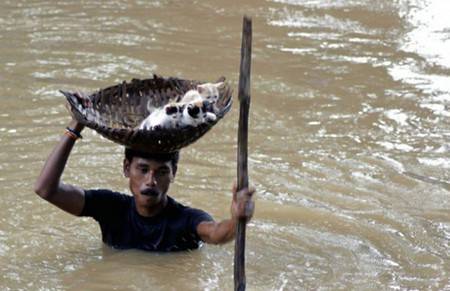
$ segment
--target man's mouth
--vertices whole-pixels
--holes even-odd
[[[159,195],[159,191],[156,190],[151,188],[148,188],[141,191],[142,196],[143,195],[150,196],[157,196]]]

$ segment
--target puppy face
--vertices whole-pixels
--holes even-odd
[[[204,99],[209,101],[212,102],[216,102],[219,97],[219,89],[224,85],[223,81],[218,83],[209,83],[201,84],[197,86],[197,90]]]
[[[201,115],[203,107],[203,102],[201,101],[197,101],[199,102],[194,102],[187,105],[187,109],[188,113],[192,118],[197,119],[201,117]]]

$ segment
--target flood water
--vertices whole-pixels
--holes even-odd
[[[257,189],[256,213],[247,230],[247,290],[450,290],[450,25],[448,0],[362,0],[170,1],[78,1],[4,0],[0,4],[0,290],[232,290],[234,242],[223,246],[206,245],[198,251],[172,254],[158,254],[135,251],[117,251],[102,245],[99,228],[93,219],[72,217],[39,198],[33,191],[33,184],[48,154],[57,142],[69,120],[60,89],[92,91],[134,78],[146,78],[153,74],[211,81],[225,75],[237,92],[242,21],[244,13],[253,18],[253,50],[249,155],[250,179]],[[169,193],[182,203],[206,210],[218,220],[228,217],[232,183],[235,179],[238,105],[235,101],[232,111],[198,142],[183,150],[176,180]],[[77,142],[63,177],[64,181],[85,188],[108,188],[129,193],[121,168],[123,149],[86,128],[83,141]]]

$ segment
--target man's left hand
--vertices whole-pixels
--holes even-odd
[[[233,220],[245,219],[247,223],[252,217],[254,213],[254,202],[253,198],[255,191],[255,187],[244,188],[238,191],[235,183],[232,190],[233,198],[231,208],[231,213]]]

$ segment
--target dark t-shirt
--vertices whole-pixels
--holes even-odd
[[[163,211],[155,217],[143,217],[137,212],[134,197],[120,193],[102,189],[103,190],[85,190],[85,205],[81,215],[92,217],[99,223],[101,229],[103,242],[115,248],[122,249],[136,248],[148,251],[176,251],[192,249],[196,249],[201,245],[201,240],[197,233],[196,229],[199,223],[203,221],[213,221],[212,217],[204,211],[184,206],[168,196],[168,203]]]

